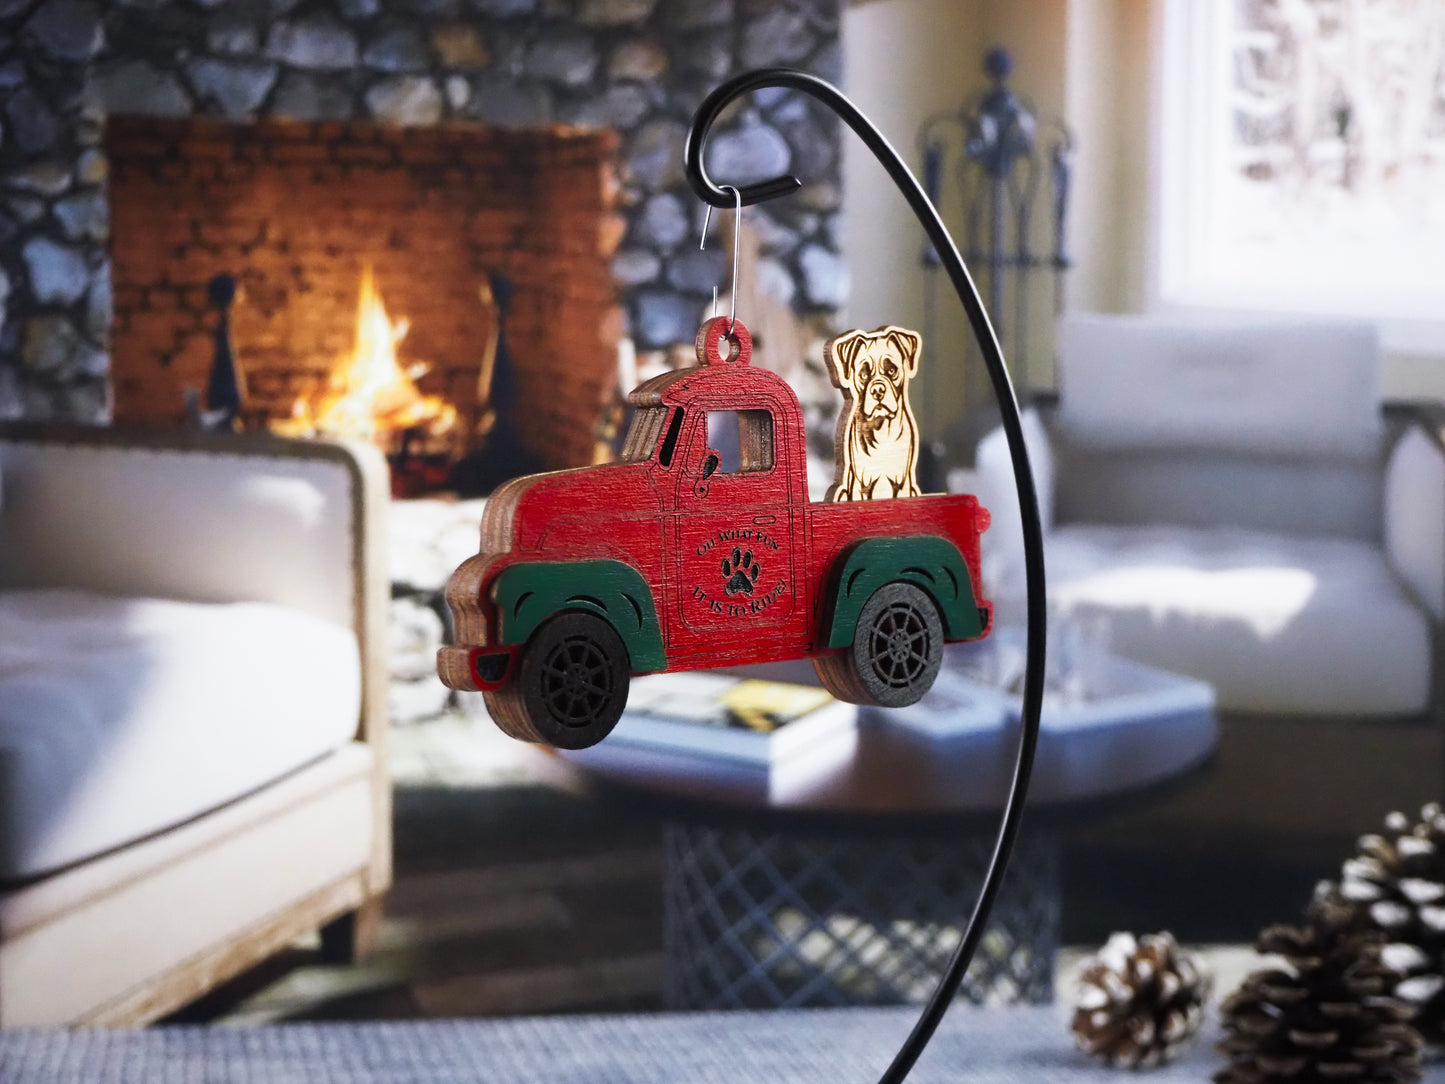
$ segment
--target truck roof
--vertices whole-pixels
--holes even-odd
[[[797,408],[797,395],[788,383],[772,371],[745,363],[725,362],[721,364],[700,364],[660,374],[637,386],[628,396],[628,402],[637,407],[664,405],[686,406],[700,396],[728,396],[760,394],[781,399]]]

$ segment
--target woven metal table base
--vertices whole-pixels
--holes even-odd
[[[669,1009],[785,1008],[919,1003],[930,995],[962,936],[963,924],[975,905],[994,839],[967,835],[945,841],[911,836],[803,836],[671,822],[664,826],[666,975],[665,1002]],[[977,1004],[1044,1003],[1052,998],[1053,966],[1059,939],[1059,847],[1055,837],[1033,833],[1018,839],[1004,886],[958,997]]]

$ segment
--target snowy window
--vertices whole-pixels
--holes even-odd
[[[1445,323],[1445,0],[1170,0],[1165,6],[1160,152],[1159,293],[1165,303],[1348,313],[1430,326],[1435,339]]]

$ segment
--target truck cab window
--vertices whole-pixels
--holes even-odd
[[[673,412],[659,451],[659,464],[665,468],[670,467],[682,427],[684,411],[682,407],[677,407]]]
[[[766,410],[743,410],[739,411],[709,411],[707,415],[707,443],[720,457],[719,473],[745,473],[770,471],[774,464],[772,414]]]

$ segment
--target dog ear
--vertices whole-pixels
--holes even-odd
[[[887,340],[898,352],[904,363],[905,371],[910,378],[916,374],[921,346],[921,336],[910,330],[892,326],[887,329]]]
[[[841,389],[852,387],[854,363],[866,333],[859,330],[854,330],[836,337],[828,342],[825,349],[825,355],[831,378],[835,386]]]

